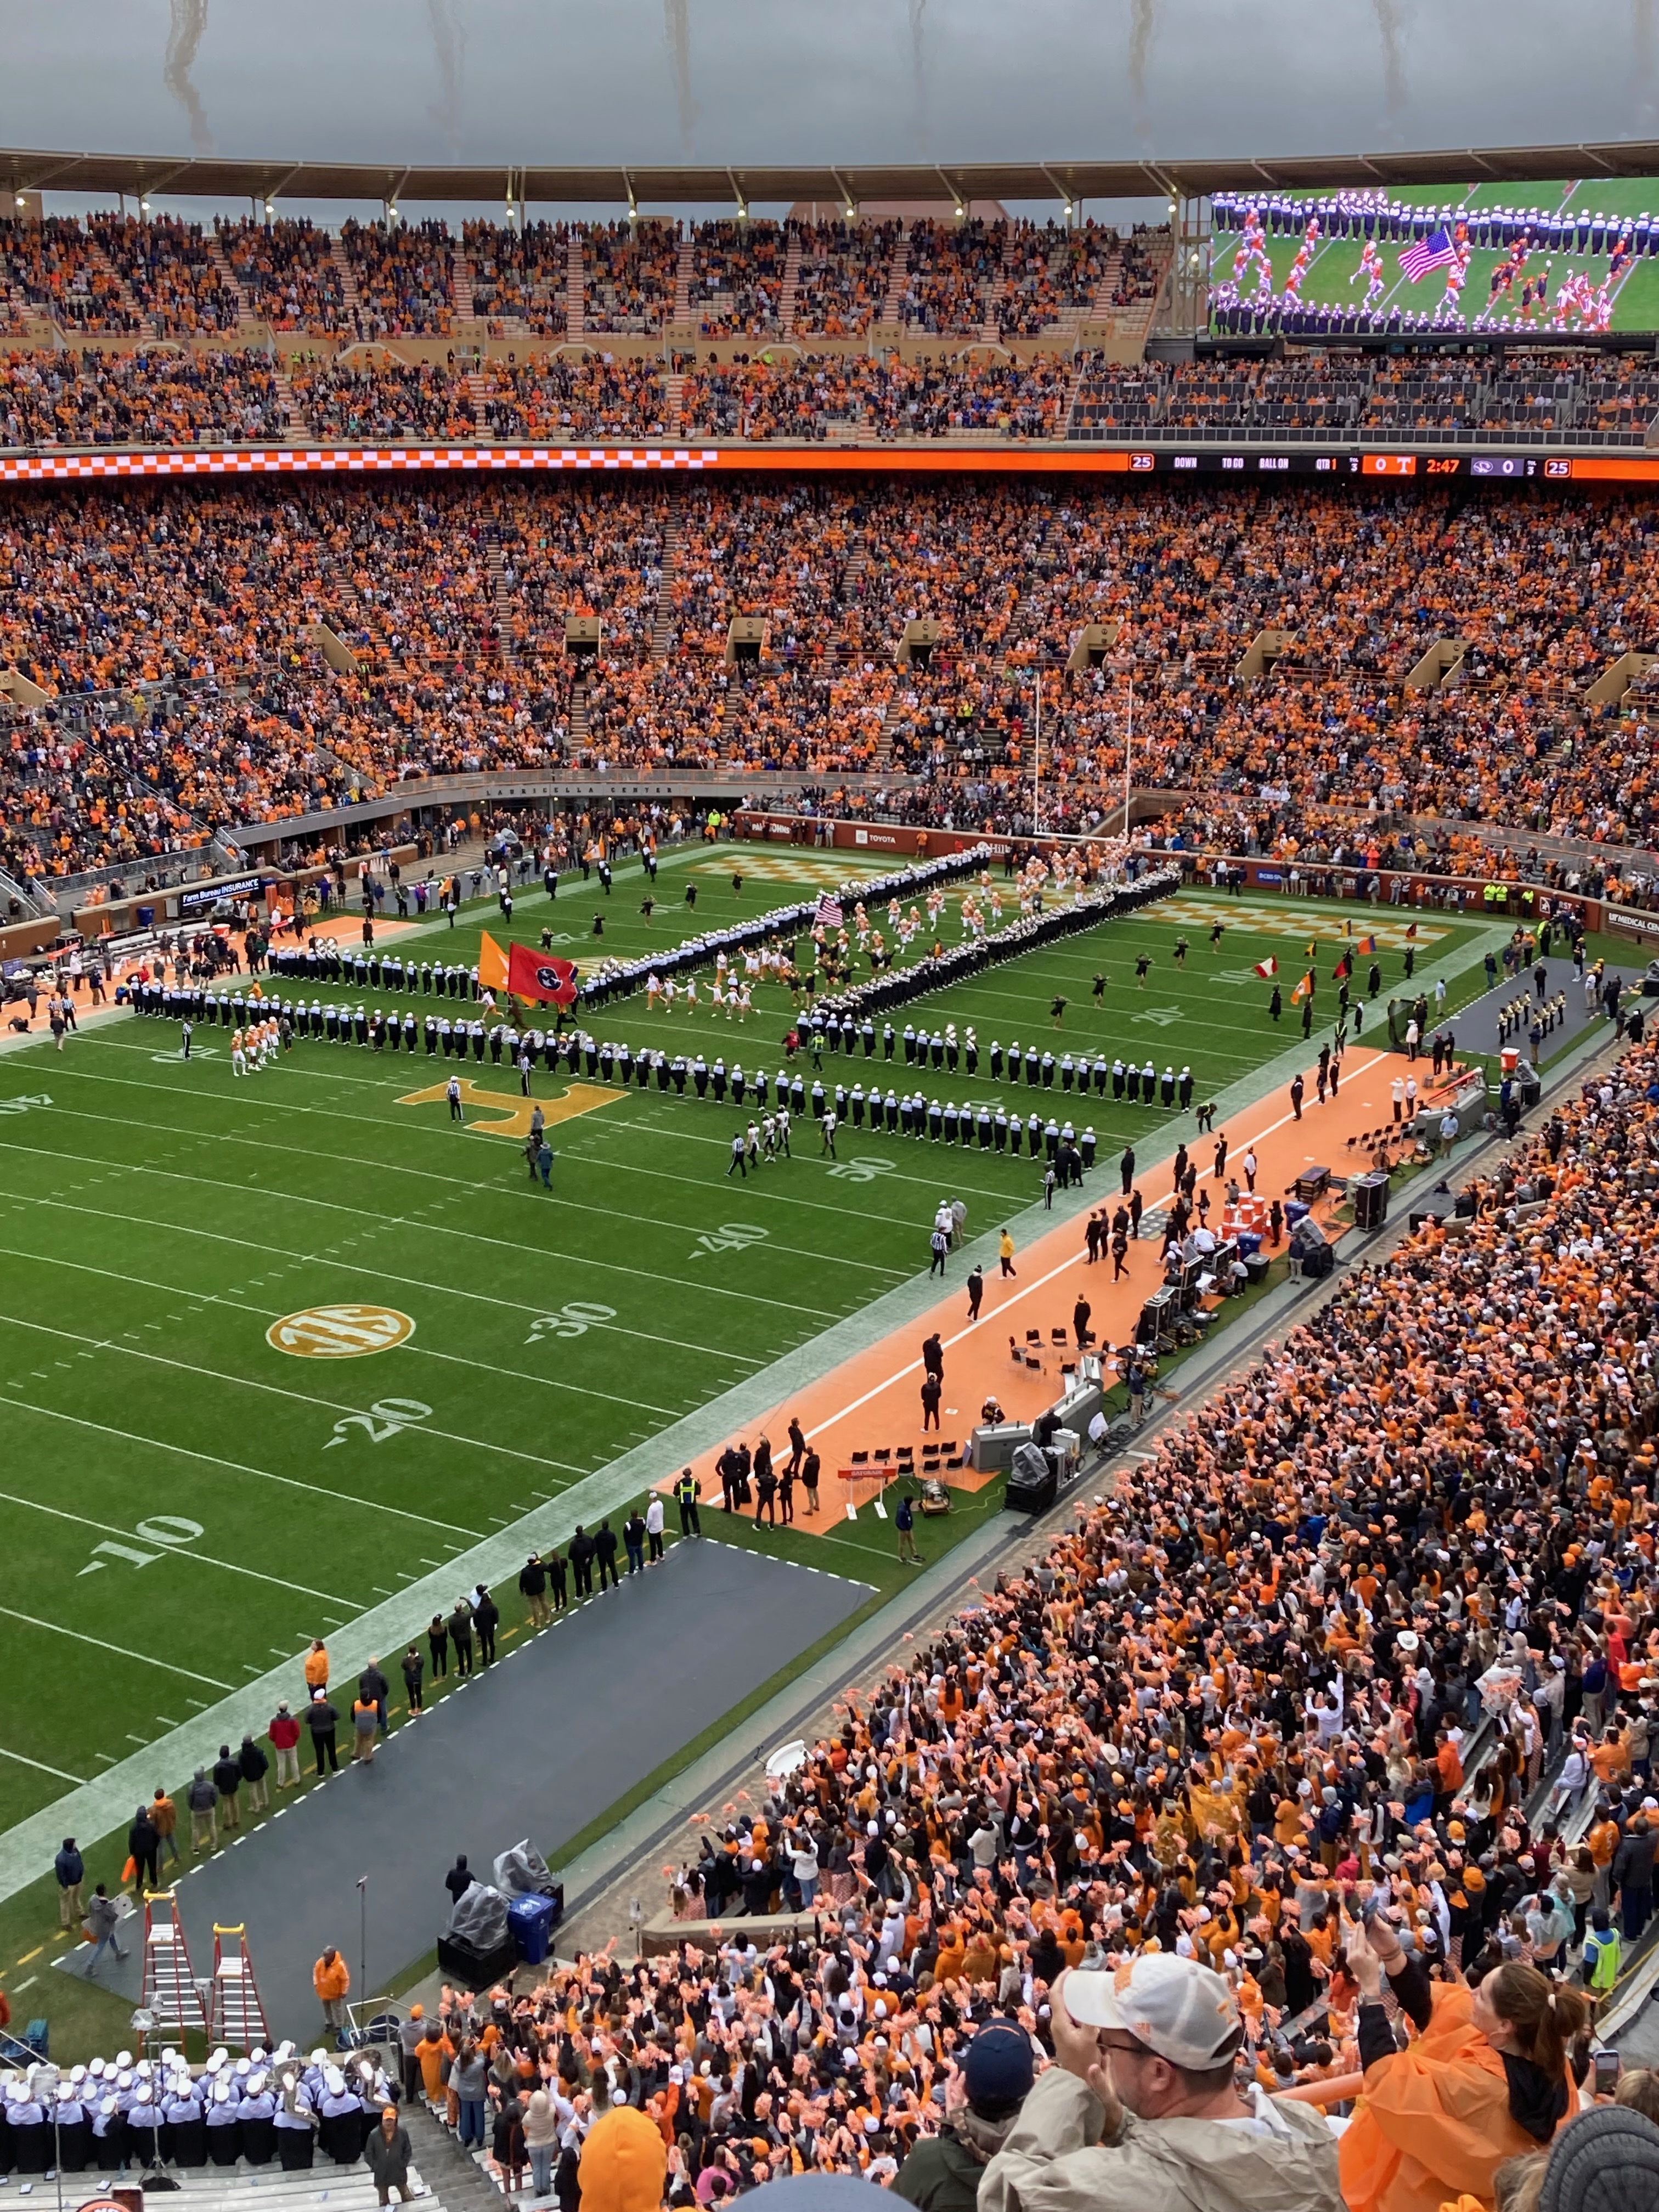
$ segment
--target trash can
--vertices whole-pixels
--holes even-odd
[[[509,1906],[507,1917],[511,1935],[521,1962],[535,1965],[544,1963],[548,1957],[550,1930],[556,1910],[555,1900],[539,1894],[517,1897]]]

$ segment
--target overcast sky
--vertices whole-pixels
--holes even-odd
[[[810,7],[793,0],[0,0],[0,143],[35,149],[423,161],[907,161],[1291,153],[1659,137],[1659,0],[848,0]]]

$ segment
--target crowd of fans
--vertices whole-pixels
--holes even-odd
[[[957,430],[1026,439],[1057,437],[1064,434],[1073,379],[1071,366],[1059,358],[1040,357],[1024,362],[908,362],[893,354],[806,358],[781,355],[769,360],[708,365],[689,373],[681,392],[682,423],[688,434],[752,440],[820,441],[863,429],[880,439],[946,436]]]
[[[780,312],[787,249],[783,227],[773,222],[724,220],[696,225],[692,234],[692,263],[689,296],[691,313],[702,337],[776,336],[781,330]]]
[[[1029,803],[1042,679],[1043,817],[1050,828],[1096,828],[1118,800],[1132,730],[1133,782],[1169,793],[1158,837],[1319,866],[1329,857],[1477,878],[1495,862],[1549,879],[1620,883],[1648,873],[1632,855],[1659,836],[1649,682],[1599,704],[1589,686],[1626,653],[1648,650],[1659,623],[1655,515],[1639,495],[1610,494],[1592,510],[1529,487],[1479,500],[1431,488],[1045,484],[736,484],[659,478],[536,487],[516,481],[368,484],[15,493],[0,509],[0,664],[65,707],[9,709],[19,741],[73,702],[123,725],[135,686],[176,692],[181,726],[207,693],[280,678],[283,706],[239,777],[218,776],[204,820],[289,799],[280,749],[326,747],[368,791],[445,762],[649,766],[732,760],[820,775],[890,767],[923,779],[920,814],[975,829],[1019,827]],[[317,435],[342,436],[394,420],[414,434],[476,436],[466,384],[440,368],[296,368],[294,394]],[[648,404],[645,371],[585,357],[580,368],[486,371],[485,401],[503,435],[579,435],[580,408]],[[106,356],[0,363],[0,423],[33,441],[70,382],[122,374]],[[82,810],[66,792],[42,867],[74,872]],[[734,683],[725,659],[734,616],[763,623],[758,663]],[[572,618],[601,626],[591,662],[565,653]],[[313,647],[322,623],[356,661],[329,665]],[[255,357],[247,405],[277,404]],[[1603,855],[1599,869],[1564,854],[1562,839]],[[33,802],[9,834],[39,834]],[[197,811],[166,777],[161,793]]]
[[[97,253],[91,238],[73,218],[53,216],[37,223],[9,217],[0,220],[0,298],[14,292],[28,313],[49,318],[67,330],[129,332],[143,329],[142,317],[123,298],[119,277]]]
[[[474,220],[464,225],[463,241],[470,263],[474,312],[497,326],[510,319],[539,335],[563,337],[567,330],[571,227],[568,222],[531,222],[517,228]]]
[[[209,442],[258,443],[283,440],[289,431],[289,416],[272,366],[263,356],[237,351],[190,352],[162,345],[136,352],[14,350],[0,353],[0,447],[72,446],[169,447]]]
[[[587,227],[584,240],[586,264],[583,327],[590,332],[654,334],[671,319],[674,305],[679,254],[678,224],[654,217]]]
[[[454,312],[453,251],[446,224],[434,219],[409,225],[362,225],[349,217],[341,228],[340,239],[361,307],[353,323],[356,336],[381,338],[391,335],[447,336],[452,331]]]
[[[88,233],[152,328],[164,336],[182,337],[221,333],[235,329],[240,309],[236,293],[222,278],[202,227],[170,216],[138,217],[104,214],[88,218]]]
[[[1109,363],[1098,356],[1085,359],[1074,420],[1077,430],[1107,436],[1115,432],[1255,429],[1268,434],[1288,429],[1351,434],[1475,431],[1497,435],[1522,432],[1618,434],[1639,443],[1659,411],[1659,379],[1649,354],[1565,353],[1540,348],[1476,356],[1401,357],[1321,352],[1281,360],[1212,356],[1188,363]]]
[[[481,373],[480,428],[488,441],[660,438],[668,434],[667,398],[658,362],[592,353],[574,358],[554,357],[519,363],[513,358],[489,362]]]
[[[1193,1419],[1174,1425],[1024,1574],[1004,1578],[845,1703],[842,1724],[763,1798],[727,1807],[673,1881],[675,1913],[720,1923],[714,1960],[670,1959],[618,1975],[584,1961],[561,1992],[596,1976],[626,2010],[647,2113],[683,2107],[704,2061],[671,2033],[689,1964],[726,1993],[705,2056],[725,2126],[678,2147],[742,2179],[794,2161],[882,2176],[939,2123],[927,2085],[988,2018],[1011,2021],[1063,2062],[1055,1984],[1086,1960],[1118,1978],[1150,1954],[1211,1974],[1238,2081],[1347,2105],[1366,2095],[1340,2154],[1348,2204],[1395,2203],[1366,2184],[1408,2121],[1430,2172],[1472,2106],[1459,2075],[1478,2029],[1521,2059],[1550,2052],[1542,2087],[1513,2064],[1475,2115],[1472,2193],[1486,2203],[1499,2161],[1549,2143],[1587,2080],[1583,1987],[1603,1993],[1651,1917],[1658,1814],[1650,1736],[1659,1717],[1654,1191],[1659,1190],[1659,1056],[1644,1048],[1594,1079],[1469,1193],[1451,1226],[1430,1225],[1381,1267],[1358,1267],[1330,1303]],[[1388,2053],[1432,2016],[1440,2081],[1398,2111]],[[784,1910],[817,1913],[817,1940],[794,1948],[747,1942],[744,1923]],[[1543,1991],[1563,2030],[1550,2046],[1498,2033]],[[690,2065],[675,2082],[649,2075],[652,2043]]]
[[[882,315],[894,251],[902,230],[896,220],[850,223],[831,221],[791,223],[801,246],[792,327],[799,337],[861,337]]]
[[[257,223],[246,218],[233,224],[221,218],[216,227],[219,240],[237,283],[256,316],[280,333],[302,333],[315,338],[349,329],[343,283],[332,256],[331,236],[307,219],[280,218]]]
[[[295,362],[289,370],[290,387],[308,432],[320,438],[363,443],[429,439],[477,441],[478,426],[467,380],[452,368],[432,364],[406,364],[391,356],[354,350],[331,360]]]

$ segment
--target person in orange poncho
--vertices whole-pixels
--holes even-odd
[[[1340,2147],[1343,2196],[1350,2212],[1437,2212],[1443,2203],[1465,2193],[1492,2207],[1494,2171],[1508,2159],[1547,2145],[1574,2106],[1565,2051],[1587,2018],[1583,1996],[1518,1961],[1507,1962],[1472,1990],[1464,1984],[1431,1985],[1420,1959],[1407,1955],[1387,1923],[1378,1919],[1347,1943],[1347,1960],[1361,1991],[1358,2031],[1364,2091]],[[1418,2033],[1407,2051],[1399,2051],[1379,1998],[1385,1971],[1395,1996]]]

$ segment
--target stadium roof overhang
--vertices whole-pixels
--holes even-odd
[[[1335,190],[1473,182],[1488,183],[1659,175],[1659,141],[1577,145],[1278,157],[863,166],[764,165],[602,167],[406,165],[0,150],[0,187],[16,194],[46,190],[90,197],[162,195],[235,199],[474,204],[506,201],[644,205],[811,201],[848,204],[936,200],[947,190],[961,200],[1132,199],[1238,190]]]

